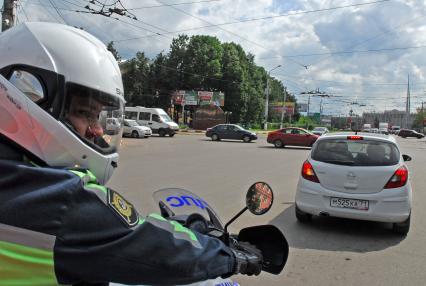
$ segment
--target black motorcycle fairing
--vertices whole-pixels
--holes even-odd
[[[242,229],[238,235],[238,240],[248,242],[254,245],[262,252],[263,258],[263,265],[262,270],[273,274],[279,274],[283,269],[287,261],[289,250],[288,242],[282,232],[274,225],[261,225],[259,226],[255,226]]]

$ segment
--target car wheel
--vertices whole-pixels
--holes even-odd
[[[218,135],[216,134],[212,134],[211,138],[213,142],[214,141],[218,141],[219,139]]]
[[[393,230],[394,232],[399,234],[406,235],[408,234],[410,227],[410,225],[411,213],[408,218],[403,222],[399,223],[393,223]]]
[[[136,131],[132,131],[131,136],[131,137],[136,138],[140,137],[139,136],[138,132]]]
[[[277,148],[282,148],[283,146],[283,144],[281,140],[278,139],[274,141],[274,146]]]
[[[169,137],[173,137],[175,134],[176,133],[169,133]]]
[[[312,219],[312,215],[308,213],[301,211],[296,204],[295,209],[295,214],[298,221],[302,223],[306,223],[311,221]]]
[[[164,137],[166,134],[165,130],[161,129],[160,129],[158,133],[160,137]]]
[[[251,140],[250,136],[246,135],[244,135],[243,138],[243,142],[247,143],[251,142]]]

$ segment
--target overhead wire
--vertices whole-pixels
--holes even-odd
[[[29,19],[25,11],[23,6],[22,1],[18,0],[18,2],[17,2],[19,6],[21,11],[22,11],[24,15],[28,22],[29,20]]]
[[[349,5],[333,7],[321,9],[317,9],[313,10],[282,14],[270,16],[255,18],[244,19],[216,24],[211,24],[203,26],[196,27],[168,32],[173,34],[185,32],[213,27],[218,27],[227,25],[231,25],[248,22],[259,21],[266,20],[274,18],[286,17],[304,14],[315,13],[334,10],[347,8],[359,6],[364,5],[368,5],[377,4],[383,2],[387,2],[391,0],[383,0],[379,1],[376,1]],[[126,41],[139,39],[144,37],[135,38],[121,39],[114,41]],[[167,5],[170,6],[170,4]]]
[[[338,51],[334,52],[316,53],[307,54],[291,55],[281,56],[265,57],[261,57],[257,59],[259,60],[271,59],[284,58],[305,57],[312,56],[333,55],[343,54],[362,53],[386,52],[401,50],[414,49],[425,48],[426,44],[424,45],[413,46],[401,47],[388,48],[376,49],[361,50],[345,51]]]
[[[244,37],[234,32],[228,30],[221,27],[217,26],[217,28],[241,39],[257,46],[269,51],[271,51],[271,49],[264,46],[258,43]],[[169,5],[165,3],[160,0],[155,0],[158,2],[184,14],[199,20],[206,23],[210,25],[215,25],[210,22],[200,17],[191,14],[183,10]],[[307,66],[294,60],[290,60],[293,62],[303,67],[307,68]],[[386,0],[382,0],[380,1],[384,1]]]
[[[51,3],[52,6],[60,17],[65,24],[69,24],[67,22],[62,15],[54,3],[55,2],[51,0],[47,0]]]
[[[420,19],[425,17],[426,15],[421,15],[417,17],[408,21],[402,23],[398,25],[377,34],[372,37],[369,38],[357,43],[353,45],[351,45],[351,49],[352,49],[359,46],[369,42],[378,38],[384,35],[392,33],[406,25],[416,21]],[[315,65],[331,57],[332,56],[329,56],[316,62],[311,64],[311,65]]]
[[[40,1],[42,0],[38,0],[38,1],[40,4],[40,6],[42,6],[46,8],[45,11],[47,11],[48,14],[53,18],[55,22],[61,23],[61,19],[56,16],[56,14],[54,14],[51,10],[51,9],[55,9],[50,5],[45,5]],[[33,3],[33,4],[37,5],[34,3]],[[50,0],[46,0],[48,1]]]
[[[137,10],[155,8],[167,6],[174,6],[185,5],[202,3],[213,2],[217,2],[222,0],[203,0],[203,1],[185,2],[177,3],[173,3],[165,5],[160,5],[144,6],[133,8],[129,8],[126,10]]]

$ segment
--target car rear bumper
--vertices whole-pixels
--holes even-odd
[[[344,218],[383,222],[401,222],[407,219],[411,211],[411,187],[409,183],[404,187],[392,189],[385,189],[378,193],[368,194],[352,194],[333,191],[326,189],[319,184],[300,178],[297,188],[296,197],[296,204],[301,211],[315,215],[319,215],[325,213],[331,216]],[[360,210],[345,208],[332,207],[330,204],[330,197],[365,200],[369,200],[369,210]]]

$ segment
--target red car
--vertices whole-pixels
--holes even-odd
[[[311,147],[319,136],[315,135],[304,129],[300,128],[292,127],[288,127],[290,128],[286,128],[274,131],[268,133],[267,142],[273,144],[277,148],[281,148],[287,145],[298,146],[304,146]]]

